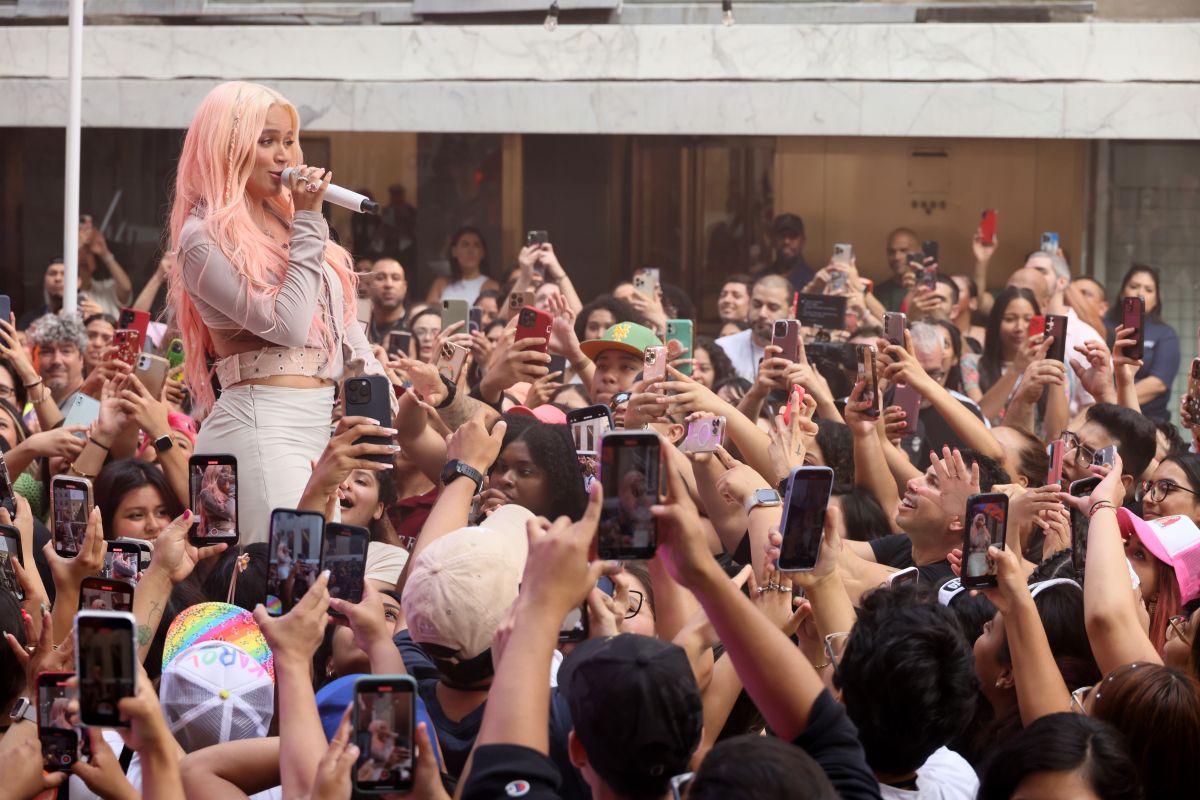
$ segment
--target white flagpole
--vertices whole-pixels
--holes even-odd
[[[83,0],[69,0],[68,105],[66,136],[64,202],[64,239],[63,252],[65,269],[63,307],[64,311],[73,312],[77,309],[79,214],[81,108],[82,96]]]

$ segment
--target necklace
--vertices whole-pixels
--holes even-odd
[[[286,250],[290,249],[290,237],[281,241],[277,233],[271,230],[267,222],[267,216],[273,217],[290,235],[290,225],[272,212],[265,205],[261,207],[264,216],[256,222],[262,232],[266,235],[274,242]]]

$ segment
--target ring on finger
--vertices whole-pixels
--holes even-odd
[[[296,179],[299,183],[303,183],[308,184],[309,180],[307,176],[301,175],[296,178]]]
[[[771,587],[767,586],[760,586],[756,588],[756,592],[760,595],[770,590]]]

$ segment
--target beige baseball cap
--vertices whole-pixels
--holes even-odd
[[[416,559],[403,590],[402,603],[413,642],[434,645],[453,652],[459,661],[471,660],[490,648],[495,631],[517,595],[526,560],[528,544],[526,524],[535,515],[523,507],[510,504],[499,508],[477,526],[461,528],[433,542]]]

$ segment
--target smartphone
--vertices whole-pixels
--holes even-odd
[[[362,598],[367,550],[371,531],[363,527],[330,522],[325,525],[321,561],[322,568],[330,570],[328,589],[331,597],[339,598],[356,605]],[[331,615],[342,616],[330,610]]]
[[[11,519],[15,521],[16,515],[16,511],[15,496],[3,454],[0,454],[0,506],[7,510]]]
[[[548,231],[542,230],[532,230],[527,232],[526,241],[526,247],[545,244],[549,243]]]
[[[919,571],[917,567],[913,566],[890,574],[886,580],[888,587],[895,587],[917,583],[919,576]]]
[[[1188,392],[1185,398],[1185,410],[1195,423],[1200,423],[1200,356],[1192,360],[1189,372],[1188,385]]]
[[[353,785],[356,792],[370,794],[406,793],[412,788],[415,765],[415,703],[417,684],[411,676],[366,676],[355,681],[352,717],[353,741],[360,753],[352,772]]]
[[[826,512],[832,489],[834,474],[831,468],[817,466],[803,466],[792,469],[787,480],[787,488],[780,525],[782,539],[777,567],[781,571],[811,571],[817,563],[821,545]]]
[[[1072,565],[1078,575],[1082,576],[1085,568],[1088,530],[1090,521],[1087,515],[1072,507],[1070,508]],[[1089,497],[1102,480],[1100,476],[1090,476],[1071,483],[1068,492],[1073,497]]]
[[[997,225],[997,213],[995,209],[986,209],[981,213],[980,234],[981,242],[985,245],[991,246],[994,243]]]
[[[173,338],[167,349],[167,359],[172,371],[183,365],[185,361],[185,354],[183,341],[179,338]]]
[[[442,329],[446,330],[450,325],[461,322],[463,326],[456,332],[461,333],[468,333],[469,313],[469,305],[466,300],[456,299],[442,300],[442,309],[441,313]]]
[[[557,372],[565,375],[568,364],[565,356],[554,354],[550,354],[550,360],[546,365],[548,370],[548,374]]]
[[[530,349],[540,352],[547,352],[548,343],[551,337],[553,318],[549,313],[530,306],[523,306],[518,313],[518,322],[515,332],[515,341],[527,338],[541,338],[546,340],[547,344],[543,344]]]
[[[11,300],[9,295],[0,295],[0,319],[7,323],[11,322]]]
[[[916,285],[924,287],[931,291],[935,289],[937,284],[938,270],[936,265],[922,266],[919,272]]]
[[[1004,548],[1008,508],[1008,496],[1001,493],[972,494],[967,500],[962,551],[961,584],[968,588],[993,587],[997,585],[995,563],[988,553],[988,547]]]
[[[688,425],[687,433],[681,448],[684,453],[706,453],[715,452],[718,446],[723,444],[726,427],[726,418],[722,416],[701,418],[692,420]]]
[[[274,509],[271,514],[269,538],[269,559],[265,607],[270,616],[280,616],[291,610],[318,577],[321,569],[322,542],[325,523],[323,515],[316,512],[286,509]]]
[[[193,546],[202,547],[221,543],[236,544],[238,540],[238,501],[237,458],[228,454],[194,454],[189,459],[189,503],[193,516],[194,524],[188,534],[188,540]]]
[[[114,349],[113,357],[133,367],[136,363],[137,357],[141,351],[140,340],[140,334],[137,330],[122,329],[115,331],[112,342]]]
[[[925,240],[922,244],[922,250],[925,259],[931,259],[936,263],[940,263],[939,254],[939,243],[935,240]]]
[[[1028,330],[1028,335],[1030,339],[1043,335],[1046,329],[1046,317],[1043,315],[1036,315],[1031,317]]]
[[[606,405],[598,404],[568,411],[566,415],[567,424],[574,440],[576,452],[581,455],[596,455],[599,451],[599,446],[602,436],[613,428],[612,410]]]
[[[384,344],[385,350],[390,357],[411,357],[412,351],[412,334],[407,331],[391,331],[384,337]]]
[[[657,521],[649,511],[661,498],[662,463],[661,442],[657,434],[649,430],[617,430],[606,433],[601,440],[600,476],[603,488],[603,502],[598,533],[598,556],[606,560],[645,560],[653,557],[657,546]]]
[[[471,307],[468,312],[468,333],[482,332],[483,326],[483,308]]]
[[[1145,302],[1142,296],[1122,298],[1123,327],[1134,329],[1132,336],[1136,342],[1125,351],[1127,356],[1134,359],[1142,359],[1144,354],[1144,328]]]
[[[119,700],[136,695],[137,670],[136,621],[130,612],[80,610],[75,617],[75,658],[81,720],[84,725],[107,727],[129,727],[129,722],[122,720],[118,709]]]
[[[514,312],[519,310],[532,300],[532,293],[514,290],[510,294],[508,302],[509,309]]]
[[[1066,356],[1068,316],[1063,315],[1046,315],[1046,325],[1045,332],[1047,336],[1053,336],[1054,340],[1047,351],[1046,358],[1063,362]]]
[[[1093,464],[1106,467],[1112,469],[1115,465],[1117,453],[1117,445],[1113,444],[1105,447],[1096,452],[1093,458]]]
[[[899,312],[886,312],[884,316],[884,327],[885,337],[890,345],[905,347],[905,332],[907,328],[907,319],[906,314]]]
[[[128,580],[95,576],[90,576],[81,580],[79,610],[129,612],[133,610],[134,583]]]
[[[1049,443],[1047,449],[1047,453],[1049,457],[1049,466],[1045,485],[1061,485],[1063,469],[1063,461],[1065,449],[1065,442],[1060,438]]]
[[[136,553],[136,561],[130,561],[138,571],[144,571],[148,566],[153,551],[151,546],[148,541],[130,538],[123,537],[110,540],[113,542],[121,543],[130,553]]]
[[[19,529],[13,526],[0,524],[0,591],[5,591],[9,593],[19,601],[24,601],[25,594],[12,566],[12,561],[16,559],[23,567],[25,563],[23,556]]]
[[[1040,251],[1049,254],[1056,254],[1060,246],[1059,241],[1059,234],[1056,232],[1042,232],[1040,240]]]
[[[646,381],[659,381],[665,379],[668,358],[666,346],[650,346],[645,349],[642,379]]]
[[[586,600],[580,606],[572,609],[568,612],[560,626],[558,640],[559,644],[585,641],[589,636],[589,620]]]
[[[777,320],[773,327],[771,344],[779,347],[783,350],[780,356],[793,363],[799,361],[800,335],[800,324],[798,320],[791,319],[789,320]]]
[[[916,389],[906,384],[897,384],[893,393],[892,405],[899,406],[905,413],[906,426],[904,430],[904,435],[911,435],[917,432],[922,397]]]
[[[64,416],[63,426],[80,425],[89,426],[98,418],[100,411],[100,401],[80,392],[76,392],[73,396]],[[87,440],[87,431],[81,431],[73,434],[78,438]]]
[[[383,427],[390,427],[392,419],[390,399],[393,393],[389,379],[382,375],[366,375],[361,377],[349,378],[344,381],[342,388],[345,399],[344,412],[346,416],[359,416],[377,420]],[[386,445],[393,444],[389,436],[366,436],[355,439],[355,445],[364,443]],[[388,454],[367,454],[363,458],[385,464],[392,463],[392,456]],[[466,349],[445,341],[442,348],[449,346],[466,353]],[[456,380],[458,375],[454,375],[450,380]]]
[[[169,363],[165,358],[147,353],[140,353],[134,369],[136,375],[152,397],[157,400],[161,397],[164,384],[166,380]]]
[[[844,244],[838,243],[833,246],[831,261],[836,264],[850,265],[853,255],[852,246],[849,244]],[[844,272],[840,273],[844,276]]]
[[[101,572],[101,577],[129,581],[135,585],[140,570],[141,550],[139,546],[129,539],[120,538],[106,542],[106,553]]]
[[[647,270],[643,269],[634,274],[632,283],[636,292],[646,298],[652,300],[656,297],[658,288],[658,275]]]
[[[682,353],[689,361],[677,368],[684,375],[692,376],[693,370],[690,360],[694,357],[694,325],[692,320],[673,319],[666,322],[666,337],[668,346],[672,340],[678,342],[682,347]]]
[[[38,733],[43,759],[43,768],[48,771],[69,772],[79,758],[79,738],[76,726],[72,723],[68,709],[73,693],[68,681],[76,675],[70,672],[41,672],[36,677]]]
[[[875,345],[863,344],[856,345],[858,361],[858,379],[865,381],[865,387],[863,393],[863,399],[870,399],[873,406],[865,412],[868,416],[879,417],[879,392],[877,371],[876,350]]]
[[[443,341],[436,365],[438,372],[451,382],[457,384],[470,353],[469,349],[449,341]]]
[[[136,330],[139,335],[139,342],[144,343],[149,340],[148,333],[148,329],[150,321],[150,315],[148,311],[142,311],[129,308],[122,308],[119,315],[117,329],[123,329]]]
[[[51,480],[51,523],[55,552],[61,557],[72,558],[78,555],[85,539],[88,522],[93,506],[93,494],[91,481],[86,478],[63,475],[56,475]]]

